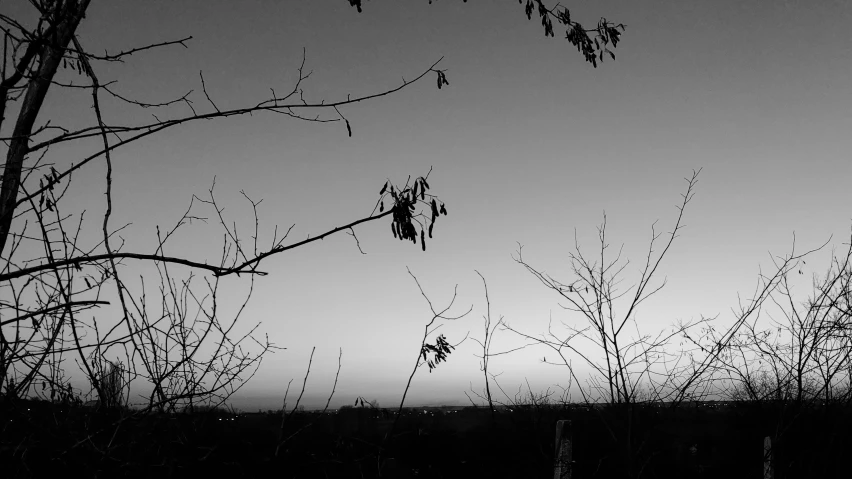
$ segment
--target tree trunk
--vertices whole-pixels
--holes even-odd
[[[28,151],[29,140],[34,124],[65,51],[88,7],[90,0],[67,0],[63,2],[56,2],[49,15],[52,26],[45,30],[46,34],[39,39],[41,43],[38,54],[38,67],[34,72],[34,77],[29,79],[27,89],[11,139],[0,188],[0,255],[2,255],[10,231],[19,189],[23,163]],[[1,101],[5,104],[8,98],[4,96]]]

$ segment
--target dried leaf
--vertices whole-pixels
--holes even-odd
[[[387,180],[386,182],[380,191],[379,195],[383,195],[387,189],[388,185],[388,184]]]
[[[349,137],[352,137],[352,131],[351,126],[348,120],[345,119],[345,121]]]

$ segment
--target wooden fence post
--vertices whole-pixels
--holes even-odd
[[[571,420],[559,420],[556,424],[555,457],[554,472],[554,479],[572,479],[573,456],[572,437],[572,429]]]
[[[764,439],[764,479],[774,479],[774,473],[772,465],[772,441],[770,436],[766,436]]]

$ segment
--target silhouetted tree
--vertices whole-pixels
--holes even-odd
[[[666,401],[686,389],[691,396],[703,394],[697,384],[683,379],[692,375],[682,356],[669,351],[670,341],[707,320],[679,325],[668,332],[650,333],[641,330],[636,319],[638,307],[665,286],[665,280],[655,284],[655,276],[683,226],[684,210],[693,197],[700,169],[686,179],[687,185],[674,226],[665,236],[660,247],[657,242],[664,235],[652,224],[650,245],[636,284],[625,289],[621,284],[627,261],[622,259],[622,247],[612,254],[606,233],[606,214],[598,231],[599,249],[592,257],[584,254],[575,235],[574,251],[568,254],[572,278],[568,281],[559,280],[526,262],[521,246],[514,260],[565,302],[560,305],[568,311],[578,314],[584,324],[577,326],[564,322],[568,334],[558,334],[549,323],[546,335],[535,336],[506,325],[507,329],[531,342],[548,348],[559,358],[550,362],[544,356],[542,362],[566,367],[571,383],[576,384],[584,402],[588,404],[603,403],[609,407],[598,415],[619,454],[619,468],[626,477],[639,477],[655,451],[648,451],[645,442],[647,438],[638,427],[638,403]],[[577,377],[572,362],[576,357],[593,372],[585,389]],[[540,401],[529,390],[534,407]]]
[[[655,335],[640,332],[636,323],[636,312],[641,303],[665,287],[665,279],[658,285],[651,284],[654,276],[681,229],[684,210],[692,197],[699,172],[693,172],[692,178],[687,178],[687,189],[679,206],[676,223],[657,254],[655,246],[661,235],[652,224],[651,240],[645,262],[636,285],[625,290],[620,288],[621,276],[626,266],[621,257],[621,249],[610,260],[606,231],[606,214],[602,225],[598,229],[599,251],[593,258],[583,254],[575,237],[575,251],[569,254],[570,266],[575,278],[568,282],[562,282],[525,262],[520,246],[515,260],[546,286],[566,301],[564,309],[578,313],[585,321],[586,327],[568,326],[569,332],[566,336],[558,336],[549,326],[547,336],[537,337],[506,327],[528,340],[552,349],[559,359],[552,363],[565,365],[585,401],[600,401],[613,404],[630,404],[641,399],[664,400],[675,385],[672,381],[678,374],[672,370],[662,377],[662,383],[655,379],[654,368],[666,364],[672,359],[665,349],[670,340],[697,324],[682,325],[672,331]],[[577,378],[567,353],[577,355],[597,376],[593,377],[588,390],[584,390]],[[590,356],[579,347],[580,342],[591,343],[601,357]]]
[[[750,401],[784,403],[799,406],[807,406],[815,404],[850,404],[852,400],[852,311],[850,307],[852,276],[852,235],[850,241],[844,255],[835,255],[823,277],[813,277],[810,296],[805,302],[797,301],[791,278],[804,275],[805,255],[796,255],[795,251],[775,264],[777,272],[773,278],[773,289],[766,294],[748,321],[744,321],[736,333],[726,340],[713,330],[709,330],[702,338],[689,338],[702,349],[710,349],[712,345],[722,344],[723,348],[714,367],[715,371],[731,385],[730,399]],[[770,314],[770,305],[780,314]]]

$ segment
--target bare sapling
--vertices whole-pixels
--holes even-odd
[[[457,284],[454,288],[454,294],[448,305],[441,310],[437,310],[432,302],[426,294],[415,275],[407,268],[409,274],[415,282],[421,294],[428,304],[432,315],[430,321],[426,324],[415,364],[409,376],[393,421],[389,430],[384,435],[377,459],[377,463],[381,474],[381,451],[392,437],[403,410],[404,404],[414,376],[419,368],[424,365],[428,366],[430,373],[442,362],[446,361],[448,356],[464,339],[455,345],[448,343],[446,337],[442,334],[436,337],[433,344],[427,342],[429,337],[445,323],[434,324],[438,321],[453,321],[463,318],[473,310],[472,306],[464,313],[457,315],[448,314],[453,307],[457,296]]]
[[[494,405],[496,403],[502,406],[509,404],[518,405],[517,396],[514,401],[502,389],[496,379],[497,375],[489,371],[490,358],[508,354],[526,347],[530,344],[494,353],[491,349],[494,336],[498,329],[505,328],[504,318],[502,314],[496,322],[492,322],[491,309],[491,302],[486,279],[479,271],[475,271],[481,279],[483,284],[486,307],[486,311],[483,317],[483,339],[472,338],[482,349],[482,355],[473,354],[480,360],[480,369],[483,373],[485,387],[482,393],[475,391],[471,385],[470,391],[481,400],[485,401],[489,408],[493,425],[496,412]],[[492,397],[490,382],[495,383],[509,402],[505,403]],[[472,405],[477,406],[472,398],[465,392]]]
[[[567,311],[578,314],[585,324],[577,327],[563,322],[569,333],[561,335],[553,331],[551,319],[546,335],[534,336],[506,325],[507,329],[527,340],[550,349],[558,359],[554,361],[543,357],[542,362],[565,367],[570,381],[577,385],[583,401],[589,405],[600,402],[610,405],[619,419],[614,421],[601,414],[602,421],[613,441],[621,444],[625,468],[629,475],[640,474],[646,459],[637,454],[642,451],[644,439],[635,437],[635,404],[648,401],[660,401],[678,385],[677,379],[686,371],[683,360],[666,350],[672,339],[708,320],[679,324],[671,330],[652,334],[642,332],[636,320],[638,307],[665,286],[667,280],[657,282],[655,277],[664,259],[682,230],[684,213],[693,196],[700,169],[685,179],[687,186],[681,202],[676,206],[678,213],[672,229],[665,236],[656,230],[656,221],[651,227],[651,240],[637,283],[626,289],[622,289],[622,276],[630,261],[622,260],[623,245],[612,258],[606,233],[607,221],[606,213],[598,230],[599,247],[597,257],[586,256],[582,251],[575,231],[574,251],[569,253],[570,268],[575,278],[565,283],[526,262],[521,245],[514,259],[546,287],[556,293],[565,302],[559,304]],[[578,358],[594,373],[585,386],[578,380],[571,358]],[[588,345],[600,356],[590,355]],[[657,244],[663,238],[662,246]]]

